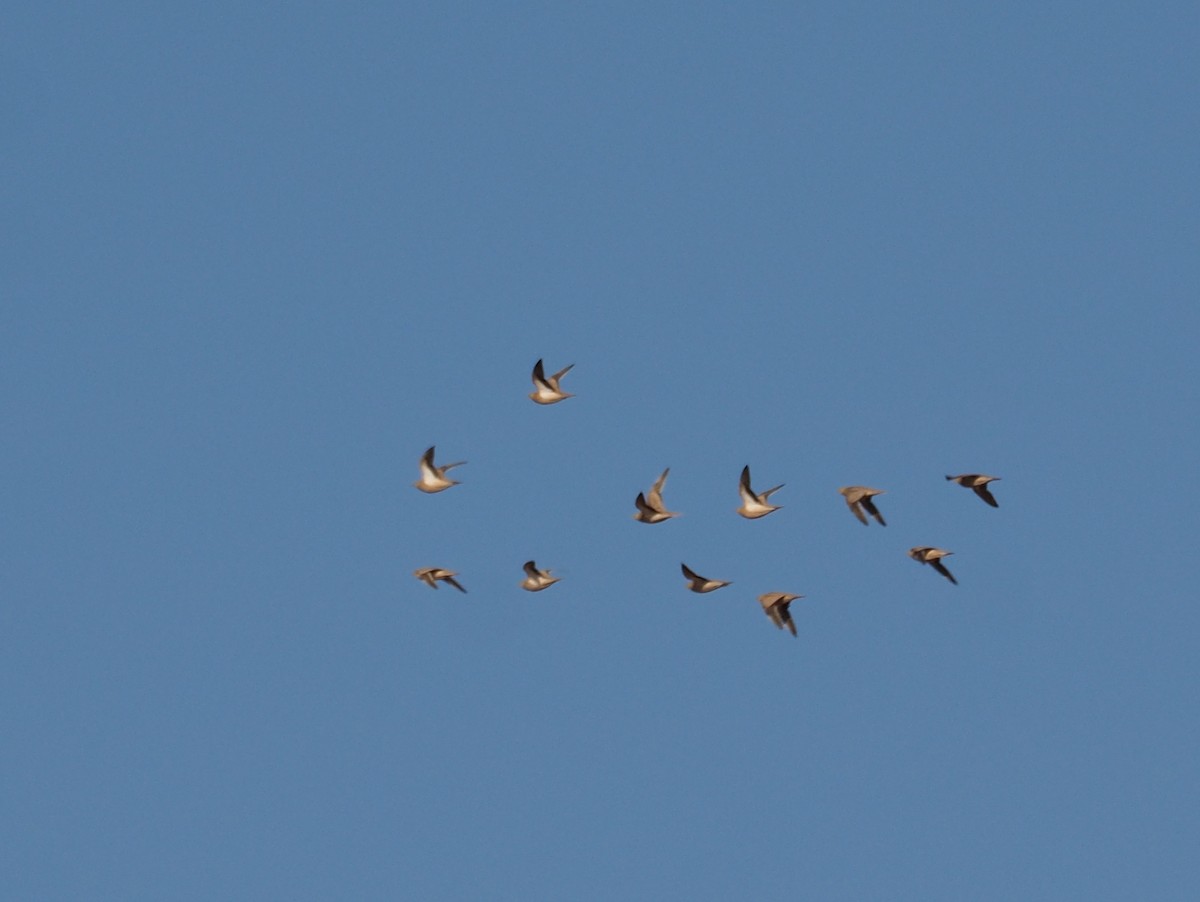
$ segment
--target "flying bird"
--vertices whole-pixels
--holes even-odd
[[[536,592],[547,588],[560,580],[560,577],[552,577],[549,569],[539,570],[531,559],[524,564],[524,570],[526,577],[521,584],[521,587],[530,592]]]
[[[459,481],[447,477],[445,472],[452,468],[464,465],[465,461],[456,462],[443,465],[439,467],[434,464],[434,457],[435,447],[431,446],[424,454],[420,461],[420,479],[412,485],[424,493],[437,493],[459,483]]]
[[[559,380],[569,371],[573,368],[574,364],[569,365],[556,373],[547,377],[544,372],[543,360],[539,359],[534,366],[532,374],[532,380],[536,390],[528,396],[536,403],[546,405],[556,403],[574,395],[560,389]]]
[[[940,559],[953,554],[952,552],[929,546],[918,546],[910,549],[907,555],[923,564],[929,564],[953,584],[957,586],[957,581]]]
[[[739,486],[739,493],[743,504],[737,509],[737,513],[748,519],[755,519],[760,518],[780,508],[780,506],[770,504],[767,500],[771,495],[784,486],[782,484],[760,493],[755,493],[750,484],[750,468],[746,465],[741,474]]]
[[[760,595],[759,600],[765,613],[772,622],[781,630],[786,627],[794,637],[797,633],[796,627],[789,610],[790,603],[805,596],[777,592]]]
[[[885,521],[872,500],[873,496],[884,494],[886,491],[860,486],[841,487],[838,492],[843,495],[850,510],[858,520],[865,525],[870,525],[866,514],[870,514],[880,525],[887,526]]]
[[[708,579],[699,575],[692,570],[685,564],[681,564],[681,569],[683,574],[688,581],[688,588],[692,591],[698,593],[707,593],[731,584],[730,582],[725,581]]]
[[[988,483],[999,480],[1001,478],[982,474],[963,474],[955,476],[947,475],[945,480],[955,482],[961,486],[970,488],[984,501],[991,506],[998,508],[998,503],[988,488]]]
[[[455,580],[456,572],[441,568],[429,567],[415,570],[414,576],[436,590],[438,581],[446,582],[465,594],[467,590]]]
[[[676,512],[667,511],[661,493],[669,472],[668,467],[653,485],[647,494],[639,493],[635,501],[637,512],[632,516],[637,521],[650,524],[655,524],[680,515]]]

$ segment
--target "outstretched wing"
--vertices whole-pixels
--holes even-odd
[[[849,508],[856,518],[864,525],[869,525],[868,521],[861,508],[859,502],[851,502],[847,497],[847,503]]]
[[[793,618],[790,612],[790,601],[777,606],[780,610],[780,619],[794,637],[797,635],[797,629]]]
[[[982,484],[974,486],[974,492],[988,504],[993,507],[998,508],[998,503],[988,489],[987,484]]]
[[[434,462],[435,446],[431,446],[422,456],[420,462],[420,469],[423,479],[431,479],[436,478],[437,474]]]
[[[669,472],[669,468],[666,468],[652,486],[648,494],[647,503],[661,511],[665,510],[662,499],[661,494],[663,488]]]
[[[744,467],[740,477],[739,486],[739,492],[742,498],[746,501],[756,501],[758,500],[751,487],[749,465]]]
[[[886,522],[869,496],[865,496],[861,501],[862,506],[881,526],[886,526]],[[867,522],[864,517],[860,517],[863,523]]]
[[[444,576],[442,579],[449,584],[457,588],[461,592],[466,593],[467,590],[459,583],[455,580],[453,576]]]
[[[933,559],[928,561],[935,570],[940,573],[954,584],[957,585],[957,581],[954,577],[941,561],[937,559]]]

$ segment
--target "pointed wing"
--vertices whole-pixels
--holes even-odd
[[[574,364],[570,364],[550,377],[550,382],[557,387],[558,380],[573,368]]]
[[[759,497],[761,501],[765,502],[773,494],[785,486],[783,483],[763,492]]]
[[[668,467],[655,482],[648,493],[647,499],[647,503],[654,507],[661,512],[665,512],[665,507],[662,500],[661,493],[669,472]]]
[[[443,580],[457,589],[461,592],[466,593],[467,590],[451,576],[447,575],[447,576],[442,577]]]
[[[638,494],[635,500],[635,504],[639,511],[644,514],[651,514],[656,513],[655,509],[648,504],[643,493],[638,493]]]
[[[780,617],[782,624],[786,626],[793,636],[797,636],[797,631],[794,620],[790,612],[790,602],[783,602],[777,606],[780,611]]]
[[[941,561],[937,559],[928,561],[934,569],[956,585],[957,585],[957,581],[954,577]]]
[[[864,525],[869,525],[868,521],[861,508],[859,502],[851,502],[848,496],[847,503],[849,508],[856,518]]]
[[[990,506],[998,508],[998,503],[988,489],[987,484],[982,484],[974,486],[974,492]]]
[[[764,606],[765,612],[774,624],[780,629],[784,629],[784,622],[779,610],[779,606],[777,602]]]
[[[686,579],[691,580],[703,580],[704,578],[700,576],[689,568],[685,563],[681,563],[681,570]]]
[[[861,501],[862,507],[877,521],[883,526],[886,526],[886,522],[873,502],[870,496],[866,496]],[[860,517],[863,523],[867,522],[865,517]]]
[[[751,487],[750,480],[750,470],[747,464],[744,468],[741,474],[739,484],[739,493],[743,500],[749,502],[758,500]]]
[[[423,480],[436,478],[437,475],[436,468],[433,461],[434,459],[435,446],[431,446],[422,456],[420,460],[420,469]]]
[[[524,571],[529,577],[536,578],[541,575],[537,569],[534,561],[532,560],[526,562],[523,566]]]
[[[448,470],[457,467],[464,465],[468,462],[465,461],[461,461],[445,464],[440,467],[440,471],[443,473]]]
[[[549,388],[549,385],[546,383],[542,359],[538,359],[534,366],[532,373],[532,379],[536,387],[544,387]]]

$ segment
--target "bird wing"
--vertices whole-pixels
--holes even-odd
[[[998,508],[998,503],[988,489],[987,484],[982,484],[974,486],[974,492],[988,504],[991,506]]]
[[[441,578],[446,582],[456,588],[461,592],[466,593],[467,590],[450,575],[448,575]]]
[[[689,568],[685,563],[681,563],[681,569],[684,576],[689,580],[693,580],[704,579]]]
[[[662,498],[661,493],[669,473],[669,468],[666,468],[652,486],[647,496],[647,502],[661,512],[665,512],[665,509]]]
[[[539,577],[541,574],[537,569],[534,561],[530,560],[523,565],[524,572],[529,576],[535,578]]]
[[[752,503],[760,500],[752,490],[750,482],[750,471],[748,465],[744,467],[741,474],[739,484],[739,493],[744,503]]]
[[[936,571],[940,573],[948,579],[954,584],[957,585],[957,581],[954,577],[941,561],[937,559],[928,561]]]
[[[549,381],[556,387],[557,387],[558,380],[573,368],[574,364],[570,364],[551,376]]]
[[[855,501],[851,502],[849,496],[847,498],[847,503],[849,508],[856,518],[864,525],[869,525],[868,521],[861,508],[859,502]]]
[[[886,527],[886,522],[873,502],[870,496],[866,496],[861,501],[862,507],[875,519],[882,525]],[[860,518],[865,523],[867,522],[865,518]]]
[[[436,478],[437,474],[436,468],[433,461],[434,458],[435,446],[431,446],[422,456],[420,462],[420,469],[423,479],[429,479]]]
[[[535,385],[540,388],[543,387],[549,388],[550,387],[546,382],[542,359],[538,359],[534,366],[532,373],[532,379]]]

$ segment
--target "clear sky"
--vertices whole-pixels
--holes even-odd
[[[625,899],[1193,899],[1198,891],[1196,504],[1200,251],[1200,11],[1194,3],[627,3],[114,3],[10,6],[0,37],[4,115],[0,619],[0,879],[8,899]],[[632,521],[634,497],[669,465],[666,502],[684,516],[652,527]],[[745,464],[784,509],[753,523],[737,517],[737,476]],[[859,525],[835,490],[850,483],[879,487],[887,527]],[[417,459],[430,444],[463,483],[439,495],[416,492]],[[755,599],[766,591],[794,591],[798,638],[775,630]],[[538,357],[578,396],[546,408],[527,399]],[[996,510],[942,477],[962,471],[998,474]],[[958,587],[905,556],[912,545],[947,547]],[[530,557],[564,579],[538,595],[517,587]],[[705,596],[686,592],[679,562],[734,585]],[[424,565],[456,569],[468,595],[413,579]]]

